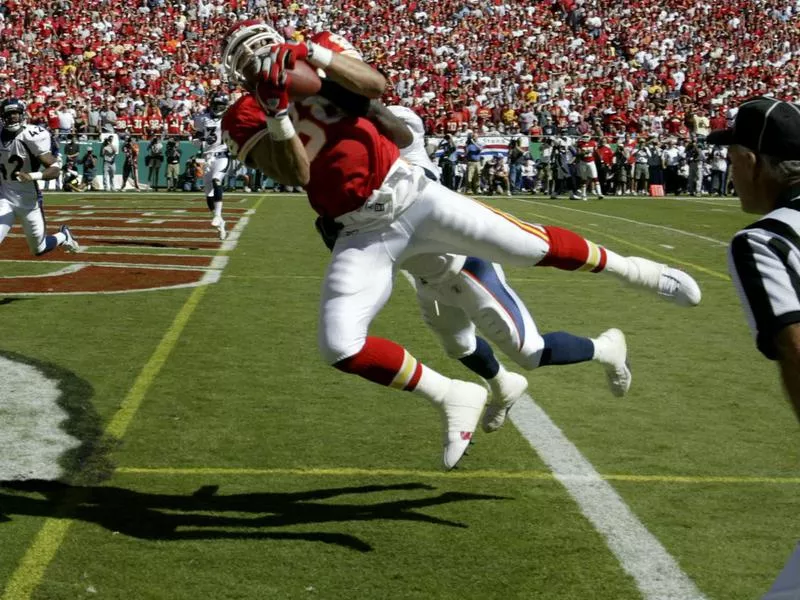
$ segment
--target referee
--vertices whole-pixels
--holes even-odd
[[[783,383],[796,415],[800,420],[800,105],[767,97],[757,97],[744,102],[740,107],[732,128],[712,132],[707,139],[709,145],[728,145],[734,184],[744,212],[764,215],[761,219],[735,234],[729,248],[729,269],[758,348],[767,358],[778,362]],[[800,544],[764,600],[800,598]]]

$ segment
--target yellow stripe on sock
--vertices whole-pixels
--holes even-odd
[[[402,366],[390,384],[390,387],[403,390],[405,389],[412,377],[417,367],[417,360],[405,350],[404,353],[404,358]]]
[[[600,261],[601,255],[599,247],[591,241],[587,240],[586,241],[588,248],[588,256],[585,264],[578,268],[578,270],[585,271],[590,271],[597,267]]]

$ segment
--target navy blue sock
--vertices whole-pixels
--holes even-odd
[[[594,343],[588,338],[576,336],[566,332],[555,332],[542,335],[545,343],[539,366],[572,364],[592,360],[594,353]]]
[[[212,195],[206,197],[207,207],[208,205],[209,210],[213,212],[214,208],[214,196]]]
[[[39,256],[43,255],[51,251],[57,247],[58,243],[57,238],[53,235],[48,235],[45,239],[45,247],[42,251],[37,253],[36,255]]]
[[[223,197],[223,189],[221,185],[215,181],[212,182],[213,190],[213,200],[216,204],[216,202],[221,202]]]
[[[499,371],[500,366],[489,344],[482,338],[476,336],[477,344],[476,349],[472,354],[460,359],[461,363],[475,373],[485,379],[491,379],[495,377]]]

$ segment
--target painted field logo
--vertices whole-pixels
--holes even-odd
[[[39,258],[31,257],[21,232],[17,228],[0,246],[0,273],[14,271],[0,276],[0,296],[28,296],[32,295],[122,293],[207,285],[218,281],[228,259],[218,253],[234,248],[253,211],[245,208],[226,209],[225,217],[231,231],[225,241],[220,241],[216,230],[210,227],[207,210],[203,207],[180,209],[163,208],[139,210],[129,207],[84,205],[80,206],[62,206],[48,211],[48,224],[67,222],[82,248],[79,254],[69,254],[56,250]]]
[[[48,480],[97,481],[104,479],[111,471],[107,456],[111,445],[103,441],[101,422],[91,403],[93,390],[90,384],[73,373],[54,365],[33,360],[16,354],[0,352],[0,422],[0,481]]]

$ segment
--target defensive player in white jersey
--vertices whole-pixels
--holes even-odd
[[[698,285],[688,274],[644,258],[622,256],[563,228],[531,224],[455,193],[425,177],[423,170],[400,158],[398,146],[360,113],[363,98],[380,98],[386,90],[386,79],[370,66],[313,42],[287,44],[277,31],[261,21],[246,21],[235,24],[226,36],[221,60],[230,81],[241,81],[249,91],[227,111],[223,122],[224,136],[241,161],[248,160],[281,184],[304,186],[310,203],[320,216],[335,220],[344,228],[335,245],[323,284],[318,342],[323,358],[340,371],[360,376],[375,383],[417,393],[440,409],[443,419],[445,468],[453,468],[463,455],[478,424],[488,395],[480,385],[448,378],[420,362],[400,344],[369,334],[369,325],[390,297],[395,271],[415,255],[470,252],[499,263],[605,273],[684,305],[697,305],[702,297]],[[290,102],[290,70],[301,59],[327,74],[319,94],[295,103]],[[348,92],[358,98],[341,101]],[[336,107],[351,106],[346,112]]]
[[[42,127],[26,124],[26,110],[23,102],[12,97],[0,103],[0,191],[0,244],[5,239],[17,218],[21,223],[31,252],[38,257],[60,246],[70,252],[77,252],[81,249],[65,224],[54,235],[47,235],[41,192],[38,182],[56,179],[61,172],[61,161],[52,151],[52,139],[50,133]]]
[[[611,392],[619,398],[627,393],[631,384],[631,373],[628,366],[625,336],[619,329],[610,329],[594,339],[574,335],[563,331],[540,334],[528,309],[506,280],[502,267],[479,258],[445,253],[445,255],[417,255],[402,265],[416,291],[423,319],[439,338],[448,355],[457,360],[488,382],[492,395],[483,416],[482,423],[484,431],[491,432],[501,427],[513,403],[526,392],[529,383],[524,376],[506,370],[497,359],[488,343],[476,334],[476,328],[518,365],[529,370],[548,365],[565,365],[595,360],[604,366]],[[400,149],[400,156],[424,170],[428,179],[438,180],[439,171],[427,154],[424,143],[424,125],[420,117],[408,107],[389,105],[388,110],[403,121],[412,133],[413,139],[409,145]]]
[[[221,121],[230,100],[228,95],[221,92],[215,92],[211,96],[207,110],[199,114],[195,121],[195,129],[194,142],[201,148],[205,164],[203,177],[204,191],[208,207],[213,215],[211,226],[218,230],[220,239],[224,240],[227,236],[224,220],[222,216],[223,198],[223,189],[222,185],[230,163],[228,149],[221,136]]]

